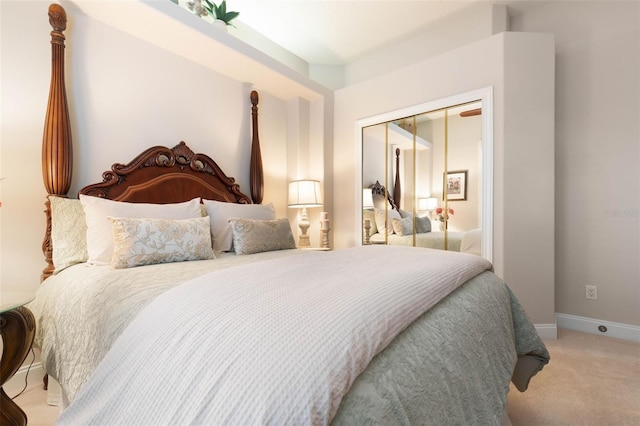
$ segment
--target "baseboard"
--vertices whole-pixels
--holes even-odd
[[[16,372],[12,378],[3,385],[3,388],[9,397],[12,398],[15,396],[25,388],[25,380],[28,380],[25,391],[33,388],[37,386],[42,386],[43,382],[44,371],[41,362],[34,362],[29,369],[29,364],[24,365]]]
[[[544,340],[557,340],[557,324],[535,324],[535,328],[540,338]]]
[[[572,330],[622,339],[634,342],[640,343],[640,327],[638,326],[612,322],[566,314],[556,313],[556,320],[558,327]],[[602,331],[598,328],[603,326],[606,331]]]

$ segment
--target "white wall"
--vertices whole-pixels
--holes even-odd
[[[639,326],[640,320],[640,177],[640,3],[636,1],[605,1],[583,2],[561,1],[552,2],[512,18],[511,29],[519,31],[541,31],[555,34],[557,56],[556,77],[556,149],[556,210],[556,312]],[[584,299],[586,284],[598,286],[598,301]],[[555,211],[540,203],[538,211],[541,216],[552,218]]]
[[[334,239],[336,247],[355,245],[356,184],[359,180],[355,141],[355,124],[357,120],[493,85],[494,92],[494,263],[496,272],[506,280],[520,299],[534,322],[541,324],[554,324],[554,263],[553,221],[541,220],[536,209],[540,200],[553,206],[553,73],[554,61],[553,38],[543,34],[502,33],[469,45],[337,91],[335,97],[335,120],[334,143],[342,149],[341,155],[334,155],[334,179],[341,184],[334,187],[335,230]],[[531,160],[540,171],[522,175],[521,170],[528,168]],[[515,188],[509,181],[518,181]],[[535,193],[535,199],[526,196]]]
[[[410,39],[396,43],[365,55],[348,64],[344,68],[344,86],[328,86],[336,89],[384,74],[398,68],[415,64],[427,57],[434,56],[473,42],[507,30],[507,8],[503,5],[493,5],[488,2],[478,2],[432,25],[427,32],[421,33]],[[397,25],[395,22],[389,25]]]
[[[464,117],[451,113],[448,118],[448,157],[447,168],[449,172],[454,171],[467,170],[467,199],[463,201],[448,201],[448,207],[454,209],[454,214],[448,224],[448,229],[452,231],[466,231],[481,227],[480,219],[481,199],[478,189],[482,182],[481,167],[481,155],[479,143],[482,137],[482,116]],[[444,153],[444,117],[424,123],[422,132],[429,132],[426,138],[433,142],[433,183],[431,189],[431,196],[438,198],[438,206],[443,206],[443,195]]]
[[[183,139],[194,151],[208,153],[227,174],[235,178],[244,192],[249,193],[250,116],[249,85],[222,75],[88,17],[73,7],[67,7],[68,20],[66,57],[67,87],[74,146],[74,172],[70,195],[74,195],[84,185],[102,180],[101,174],[115,162],[125,162],[152,145],[173,146]],[[0,218],[0,275],[2,288],[35,291],[40,283],[40,274],[45,265],[41,245],[45,230],[44,204],[45,192],[41,175],[41,144],[51,67],[50,28],[47,14],[48,2],[2,1],[1,6],[2,108],[0,175],[7,178],[2,183]],[[278,216],[286,216],[286,155],[287,149],[285,100],[261,92],[260,106],[260,135],[265,175],[265,203],[274,202]]]

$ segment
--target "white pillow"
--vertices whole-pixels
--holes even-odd
[[[377,229],[379,233],[384,234],[386,230],[387,235],[390,235],[394,233],[393,229],[392,224],[393,219],[402,219],[398,211],[394,209],[384,210],[386,209],[379,209],[375,208],[375,220]],[[387,221],[387,210],[388,212],[388,227],[385,226]]]
[[[113,254],[113,226],[107,217],[149,218],[164,219],[184,219],[202,217],[200,207],[199,197],[187,202],[171,204],[155,204],[119,202],[81,194],[79,197],[84,210],[87,227],[86,238],[89,264],[100,265],[110,264]]]
[[[144,218],[140,219],[126,218],[113,218],[108,218],[113,222],[114,250],[111,266],[115,269],[120,269],[153,264],[210,259],[214,257],[211,245],[209,218],[203,217],[177,220]]]
[[[260,220],[276,220],[276,214],[275,209],[272,203],[267,205],[251,204],[240,204],[208,200],[203,199],[203,203],[206,209],[210,220],[211,228],[211,235],[213,243],[213,248],[215,252],[222,251],[231,251],[233,243],[233,234],[228,221],[233,218]]]

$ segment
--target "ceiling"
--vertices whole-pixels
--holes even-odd
[[[490,1],[486,0],[360,0],[227,0],[227,9],[241,12],[237,19],[309,63],[314,64],[344,65],[368,53],[427,31],[433,25],[453,14],[480,3],[486,3],[506,5],[511,16],[549,1],[507,0]]]

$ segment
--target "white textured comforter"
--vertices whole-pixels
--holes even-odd
[[[199,277],[165,292],[148,305],[122,334],[73,403],[60,417],[61,424],[329,424],[350,386],[375,355],[417,318],[466,281],[491,267],[490,263],[477,256],[433,250],[428,257],[422,250],[412,248],[367,246],[325,253],[309,252],[296,256],[229,268]]]
[[[213,271],[263,260],[304,254],[299,250],[284,250],[254,254],[250,256],[237,256],[232,253],[218,253],[218,258],[210,260],[162,264],[126,269],[112,269],[107,266],[75,265],[46,280],[39,289],[35,299],[29,306],[37,322],[34,345],[41,349],[45,371],[59,382],[63,392],[63,407],[69,404],[96,368],[116,339],[139,312],[159,294],[185,281]]]

